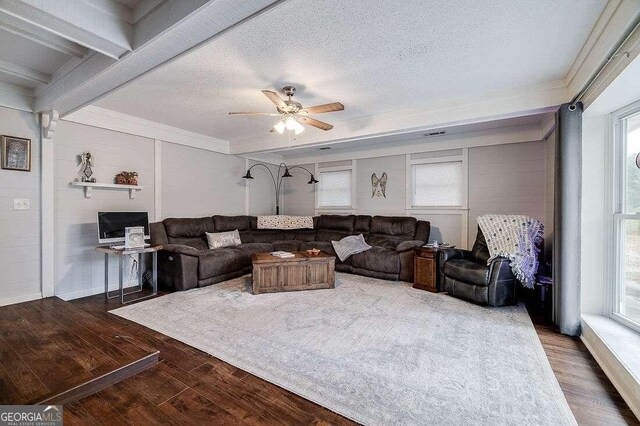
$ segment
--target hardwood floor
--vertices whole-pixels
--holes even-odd
[[[100,326],[95,324],[95,317],[57,299],[19,304],[0,308],[0,404],[62,403],[69,400],[75,400],[139,372],[156,364],[158,356],[157,351],[143,349],[136,345],[125,345],[110,333],[106,333]]]
[[[67,341],[63,338],[52,339],[56,345],[72,350],[79,345],[88,345],[105,350],[113,357],[128,353],[146,353],[159,349],[160,361],[156,366],[71,404],[65,405],[65,423],[70,424],[240,424],[348,424],[352,422],[326,409],[180,342],[107,312],[119,306],[115,300],[106,302],[101,295],[68,302],[53,298],[0,308],[0,331],[12,330],[16,333],[43,333],[29,328],[26,323],[15,316],[19,314],[32,320],[50,321],[80,337]],[[534,318],[536,329],[560,385],[579,424],[591,425],[640,424],[579,339],[563,336],[543,321]],[[2,341],[0,352],[0,393],[15,392],[7,378],[22,377],[20,395],[38,395],[44,385],[23,371],[46,367],[32,364],[17,366],[11,346]],[[60,372],[47,379],[49,383],[64,379],[80,370],[66,366],[64,361],[51,359]],[[97,367],[107,362],[99,356],[84,362]],[[18,350],[31,354],[36,348],[27,346]],[[102,345],[102,341],[112,342],[117,349]]]

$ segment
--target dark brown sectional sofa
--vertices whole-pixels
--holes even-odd
[[[267,230],[257,229],[257,216],[217,216],[194,218],[169,218],[151,225],[151,243],[165,246],[158,256],[158,278],[161,286],[183,290],[210,285],[243,275],[251,272],[251,254],[258,252],[269,252],[278,250],[293,251],[315,248],[336,256],[331,242],[350,235],[363,234],[366,240],[373,248],[365,252],[354,255],[342,262],[336,257],[336,270],[385,279],[411,282],[413,278],[413,249],[428,242],[431,223],[410,217],[371,216],[357,215],[322,215],[314,218],[314,229],[286,230]],[[238,229],[243,243],[238,246],[209,250],[205,232],[232,231]]]

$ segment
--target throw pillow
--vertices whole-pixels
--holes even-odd
[[[209,249],[214,249],[224,247],[236,246],[242,243],[241,242],[240,236],[238,230],[233,231],[214,233],[206,233]]]
[[[372,248],[371,246],[366,243],[362,234],[354,236],[349,236],[344,238],[339,241],[332,241],[332,244],[336,253],[340,260],[344,262],[351,255],[363,252]]]

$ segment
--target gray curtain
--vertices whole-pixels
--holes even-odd
[[[557,114],[557,135],[555,157],[555,191],[554,209],[553,292],[554,320],[563,334],[578,336],[580,332],[580,310],[581,272],[580,268],[581,228],[582,134],[582,103],[563,104]]]

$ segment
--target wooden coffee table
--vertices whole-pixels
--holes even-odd
[[[253,294],[276,292],[334,288],[335,282],[335,257],[322,252],[316,255],[312,255],[305,252],[291,252],[296,256],[291,258],[282,258],[266,253],[256,253],[252,255],[253,273]]]

